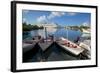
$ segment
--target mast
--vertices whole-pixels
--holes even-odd
[[[45,35],[46,41],[47,43],[47,29],[48,28],[44,27],[45,31]]]

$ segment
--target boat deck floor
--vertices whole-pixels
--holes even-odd
[[[53,42],[51,40],[51,42],[39,43],[38,43],[42,50],[45,51]]]
[[[23,52],[24,53],[30,50],[34,47],[36,43],[35,42],[31,44],[29,43],[24,43],[22,44]]]
[[[76,48],[67,47],[66,45],[62,45],[61,41],[57,41],[56,43],[67,51],[68,51],[77,56],[78,55],[84,51],[84,49],[78,46],[77,44],[78,47]],[[75,43],[71,42],[69,43],[71,43],[76,45]]]

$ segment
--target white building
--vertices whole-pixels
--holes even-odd
[[[48,23],[44,23],[46,24],[37,24],[38,27],[42,27],[40,26],[47,27],[57,27],[57,24],[51,23],[52,24]]]

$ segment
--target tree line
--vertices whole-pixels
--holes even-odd
[[[24,22],[25,23],[21,23],[23,24],[22,28],[23,26],[23,31],[28,31],[32,30],[43,29],[43,26],[39,27],[40,26],[28,24]]]

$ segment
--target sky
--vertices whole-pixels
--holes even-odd
[[[46,23],[44,22],[50,23],[54,23],[64,26],[73,25],[71,26],[78,25],[90,25],[91,23],[91,14],[89,13],[84,13],[80,12],[82,13],[72,12],[68,12],[56,11],[58,12],[52,11],[43,11],[29,10],[23,10],[22,13],[22,22],[26,22],[28,24],[32,24],[32,25],[40,23]]]

